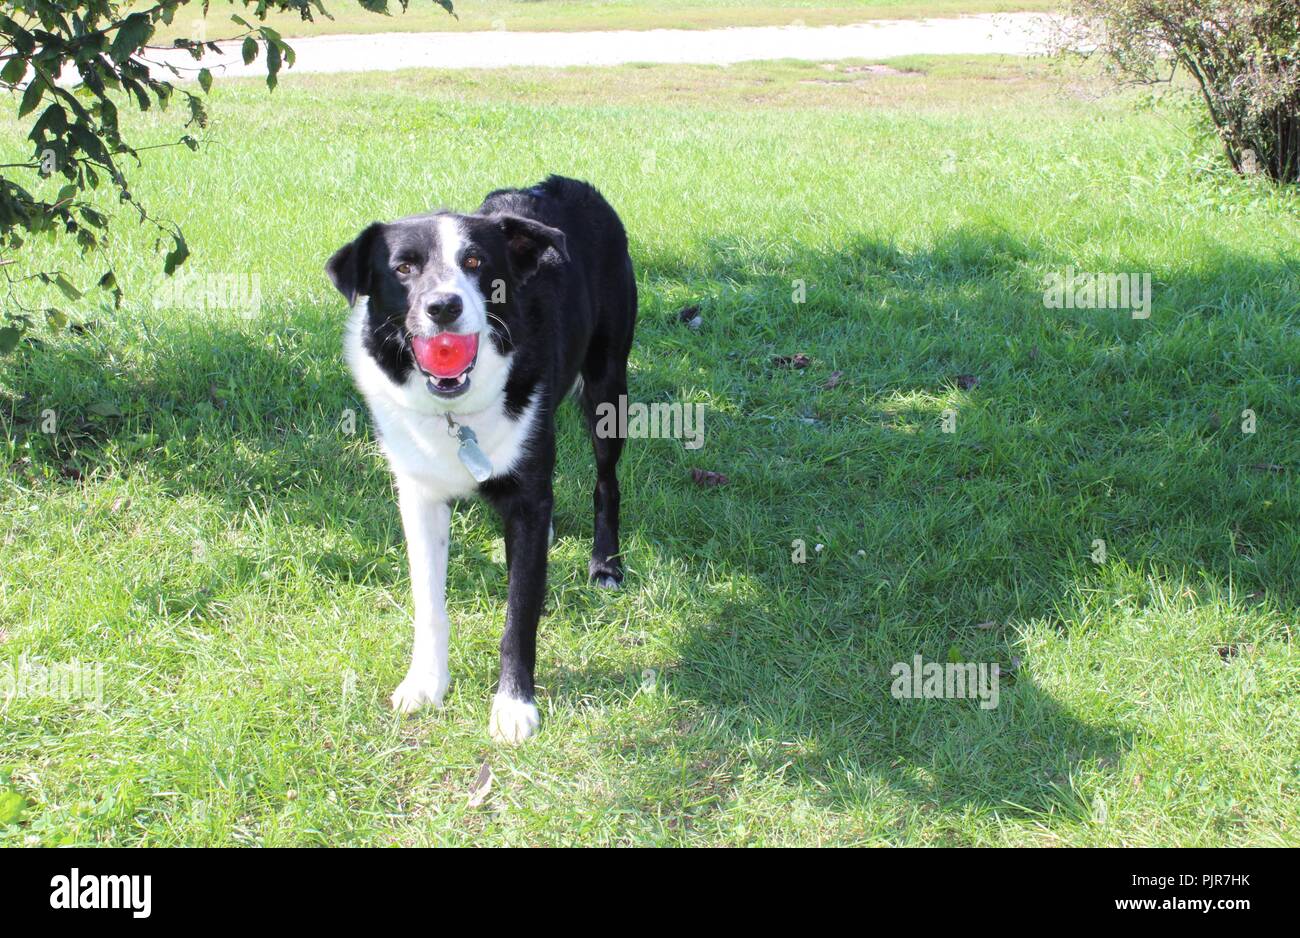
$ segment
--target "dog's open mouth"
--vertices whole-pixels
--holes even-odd
[[[469,375],[477,361],[478,335],[443,332],[433,336],[413,336],[411,340],[412,351],[417,364],[427,379],[427,386],[432,393],[448,397],[460,395],[468,389],[470,381]]]

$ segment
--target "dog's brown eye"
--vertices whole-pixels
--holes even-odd
[[[412,269],[412,265],[408,263],[402,263],[397,265],[395,269],[397,273],[404,275],[409,274]]]
[[[465,258],[463,263],[466,268],[472,270],[478,269],[481,265],[481,258],[471,255]]]

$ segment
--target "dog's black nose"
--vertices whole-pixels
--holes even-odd
[[[452,324],[462,313],[463,305],[460,296],[455,294],[437,294],[427,303],[426,312],[436,325],[445,326]]]

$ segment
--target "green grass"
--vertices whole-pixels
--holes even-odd
[[[887,77],[814,64],[288,77],[271,97],[260,82],[218,83],[206,149],[149,151],[135,191],[154,211],[184,223],[197,272],[260,276],[260,314],[154,308],[158,255],[124,213],[113,255],[129,298],[122,312],[79,311],[83,334],[41,335],[0,368],[0,664],[90,661],[104,667],[103,704],[24,696],[0,702],[0,766],[28,807],[0,844],[538,844],[1297,845],[1300,730],[1295,632],[1299,604],[1300,230],[1296,199],[1224,173],[1179,111],[1133,109],[1089,78],[1010,59],[911,60]],[[706,445],[693,453],[674,441],[632,441],[622,466],[627,587],[615,594],[587,586],[592,468],[576,411],[563,410],[549,597],[538,651],[542,734],[517,749],[494,747],[485,732],[506,589],[499,526],[482,504],[456,509],[449,583],[453,683],[445,710],[403,721],[384,706],[409,654],[409,585],[392,484],[362,416],[356,436],[339,430],[347,409],[362,410],[339,356],[344,307],[321,271],[327,255],[369,221],[441,204],[469,210],[493,186],[529,183],[554,170],[595,181],[627,221],[643,299],[631,373],[634,399],[705,403]],[[918,653],[1014,667],[994,711],[970,701],[892,699],[889,667]],[[1043,308],[1043,276],[1066,269],[1152,273],[1154,314]],[[28,263],[58,263],[87,282],[103,268],[37,244]],[[485,760],[496,778],[485,804],[471,808],[468,794]],[[136,122],[140,141],[170,139],[172,125],[154,115]],[[693,467],[726,473],[724,488],[693,486]],[[699,332],[674,323],[686,303],[702,307]],[[809,355],[805,370],[775,367],[773,355]],[[809,543],[809,563],[790,562],[795,538]],[[1258,414],[1253,436],[1239,430],[1244,408]],[[791,303],[793,280],[806,281],[807,303]],[[56,413],[57,434],[41,433],[43,411]]]
[[[390,0],[391,15],[374,14],[347,0],[333,0],[325,5],[333,19],[318,16],[308,23],[295,14],[273,14],[265,21],[287,36],[506,29],[517,31],[569,31],[578,30],[688,28],[693,29],[738,26],[840,25],[874,20],[956,16],[964,14],[1058,9],[1060,0],[832,0],[766,0],[756,3],[733,0],[665,0],[649,6],[641,0],[466,0],[454,3],[454,17],[430,0],[413,0],[404,13],[396,0]],[[182,10],[171,25],[160,29],[159,37],[195,36],[201,28],[207,38],[216,40],[236,33],[237,29],[229,20],[234,8],[224,3],[214,3],[205,17],[196,10]]]

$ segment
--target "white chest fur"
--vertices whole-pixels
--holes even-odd
[[[396,476],[418,482],[428,495],[441,500],[469,496],[478,485],[458,457],[459,442],[445,419],[449,410],[457,423],[474,430],[479,446],[492,463],[494,477],[507,474],[524,454],[533,432],[538,406],[536,397],[531,399],[518,419],[511,420],[504,412],[504,388],[511,364],[487,341],[482,342],[468,392],[453,401],[440,401],[427,390],[424,378],[415,370],[404,384],[397,385],[384,374],[362,345],[362,329],[366,315],[366,299],[360,298],[352,312],[345,341],[345,353],[356,382],[376,421],[380,444]]]

